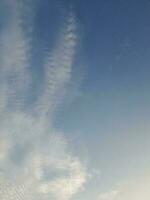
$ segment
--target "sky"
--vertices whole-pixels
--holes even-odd
[[[5,200],[99,200],[150,200],[150,160],[149,156],[150,150],[150,125],[149,121],[150,115],[150,96],[149,92],[150,86],[150,59],[150,28],[149,24],[150,16],[150,0],[144,0],[96,0],[92,1],[88,0],[0,0],[0,199]]]

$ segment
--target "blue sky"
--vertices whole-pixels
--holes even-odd
[[[98,200],[138,200],[142,199],[146,200],[150,198],[149,188],[150,180],[150,161],[149,157],[150,149],[150,127],[149,123],[150,111],[150,96],[149,92],[150,86],[150,70],[149,66],[150,42],[150,28],[149,24],[150,16],[150,0],[119,0],[115,1],[93,0],[43,0],[20,0],[0,0],[0,7],[0,118],[0,198],[4,200],[23,200],[27,199],[34,200],[60,199],[65,200],[89,200],[93,199]]]

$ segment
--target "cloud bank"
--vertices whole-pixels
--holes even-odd
[[[72,155],[69,150],[69,146],[66,139],[63,137],[63,133],[57,133],[50,120],[58,104],[60,104],[64,94],[65,86],[70,80],[72,67],[77,43],[77,32],[76,34],[77,24],[74,15],[70,12],[63,26],[55,48],[49,53],[44,65],[45,75],[42,90],[35,101],[30,106],[30,110],[27,108],[32,94],[32,74],[30,68],[30,50],[32,46],[31,40],[26,34],[24,28],[22,15],[24,11],[23,4],[19,5],[19,1],[15,0],[10,1],[6,0],[7,4],[10,10],[10,16],[1,33],[0,38],[0,114],[0,199],[5,200],[40,200],[57,199],[68,200],[81,189],[86,181],[87,174],[86,169],[78,158]]]

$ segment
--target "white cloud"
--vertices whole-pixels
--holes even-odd
[[[37,196],[41,196],[41,199],[49,199],[49,195],[53,195],[56,200],[60,198],[65,200],[68,199],[80,189],[84,183],[86,179],[86,169],[82,165],[78,158],[75,158],[69,151],[67,147],[67,143],[61,134],[58,135],[54,130],[43,122],[29,116],[19,113],[15,115],[13,114],[6,117],[8,118],[1,123],[1,139],[0,158],[1,176],[0,193],[0,197],[5,200],[12,198],[13,200],[17,199],[17,195],[22,195],[21,200],[29,198],[35,200]],[[5,185],[9,185],[9,188],[6,187],[7,193],[3,187]],[[31,188],[33,190],[30,192]]]
[[[26,109],[24,101],[28,100],[28,94],[30,82],[29,78],[30,76],[29,68],[30,64],[29,59],[29,51],[31,44],[23,29],[19,9],[15,0],[11,1],[7,0],[10,4],[11,12],[10,19],[1,36],[1,45],[0,82],[0,133],[0,199],[5,200],[42,200],[57,199],[68,200],[77,192],[82,189],[87,177],[86,169],[78,158],[72,155],[69,149],[69,145],[66,139],[63,137],[63,133],[57,133],[48,117],[53,114],[53,109],[60,101],[63,96],[63,91],[66,83],[70,80],[72,63],[74,58],[76,42],[77,37],[75,32],[76,28],[76,23],[73,14],[70,14],[64,27],[56,46],[51,55],[45,62],[45,79],[43,89],[43,93],[40,94],[36,103],[32,105],[32,110]],[[34,115],[36,110],[38,114]]]

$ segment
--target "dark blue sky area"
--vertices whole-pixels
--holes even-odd
[[[119,83],[123,81],[126,82],[130,81],[132,82],[139,81],[146,78],[145,75],[150,72],[149,69],[149,58],[150,50],[149,46],[150,38],[150,28],[149,24],[150,16],[150,2],[145,0],[146,1],[137,1],[133,0],[129,1],[116,1],[76,1],[76,8],[80,21],[83,26],[84,32],[84,48],[87,60],[87,64],[89,67],[90,78],[93,77],[93,84],[99,85],[99,81],[101,80],[101,84],[103,84],[102,79],[107,85],[109,82],[114,83],[118,80]],[[91,88],[92,86],[91,80],[89,84]]]

